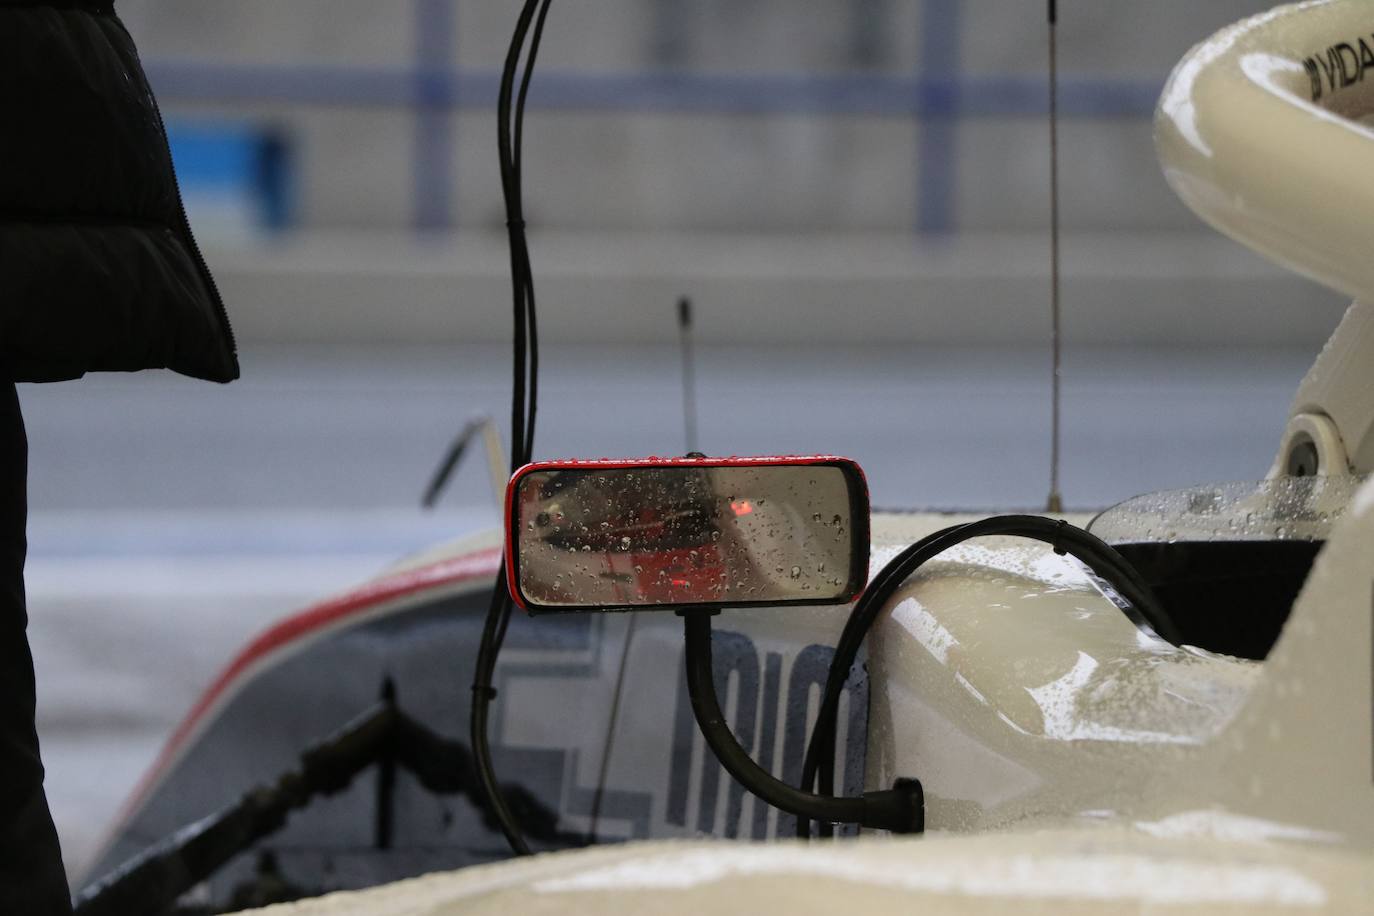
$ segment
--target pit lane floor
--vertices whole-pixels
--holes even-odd
[[[242,381],[221,389],[164,375],[98,377],[55,386],[20,386],[31,438],[30,630],[39,678],[39,718],[50,796],[71,874],[79,874],[119,806],[198,693],[251,634],[315,598],[365,579],[404,554],[498,521],[482,452],[471,454],[434,513],[419,510],[419,495],[450,439],[470,415],[487,412],[506,425],[509,357],[505,347],[322,350],[248,348]],[[741,346],[698,350],[700,448],[711,453],[835,452],[856,458],[868,472],[875,506],[991,510],[1042,506],[1048,483],[1048,361],[1041,351],[862,347],[760,349]],[[1065,362],[1064,492],[1070,508],[1099,508],[1140,492],[1210,481],[1260,478],[1272,459],[1292,393],[1316,349],[1160,351],[1074,348]],[[546,346],[537,452],[540,456],[675,454],[684,451],[678,350],[671,346],[621,348]]]

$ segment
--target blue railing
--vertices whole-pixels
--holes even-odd
[[[1045,81],[1019,77],[972,77],[840,75],[833,76],[744,74],[650,73],[603,74],[542,69],[529,95],[530,109],[597,112],[767,115],[771,114],[862,115],[932,119],[1043,117],[1048,109]],[[494,109],[500,74],[493,71],[460,70],[425,74],[402,70],[301,66],[239,66],[160,60],[145,65],[161,99],[202,102],[274,102],[318,106],[377,107],[426,107],[443,111]],[[1067,77],[1061,82],[1060,113],[1069,118],[1142,117],[1150,115],[1163,83]]]

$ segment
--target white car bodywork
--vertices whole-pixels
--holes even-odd
[[[927,836],[812,845],[727,842],[639,844],[544,856],[268,909],[272,914],[375,914],[808,911],[981,913],[1015,907],[1028,913],[1250,910],[1374,912],[1374,486],[1360,488],[1335,524],[1274,649],[1262,664],[1174,646],[1141,635],[1076,564],[1042,546],[988,539],[950,551],[910,580],[882,616],[869,641],[870,703],[866,783],[880,788],[905,775],[922,779],[927,799]],[[1161,100],[1157,145],[1171,185],[1205,220],[1269,256],[1366,303],[1374,300],[1374,15],[1370,0],[1322,0],[1281,8],[1230,27],[1197,47],[1178,67]],[[1305,435],[1326,474],[1374,471],[1374,310],[1356,303],[1299,390],[1275,470],[1282,473]],[[874,518],[874,567],[950,518],[881,515]],[[787,625],[764,613],[762,629]]]
[[[1281,7],[1223,30],[1195,48],[1177,67],[1161,98],[1156,121],[1156,142],[1165,177],[1184,202],[1215,228],[1280,263],[1356,300],[1298,390],[1274,472],[1285,472],[1294,443],[1305,438],[1316,446],[1321,474],[1374,471],[1374,254],[1369,247],[1374,191],[1369,165],[1374,154],[1374,11],[1364,0],[1320,0]]]

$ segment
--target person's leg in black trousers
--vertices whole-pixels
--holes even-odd
[[[15,386],[0,382],[0,914],[21,916],[71,913],[70,898],[58,842],[43,787],[43,774],[35,725],[35,685],[33,665],[26,633],[27,620],[23,576],[26,549],[27,481],[27,442]]]

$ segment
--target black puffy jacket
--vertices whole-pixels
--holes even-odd
[[[193,238],[183,210],[161,118],[131,38],[113,11],[113,0],[0,0],[0,381],[51,381],[75,378],[89,371],[169,368],[191,377],[227,382],[239,376],[233,336],[218,291]]]

